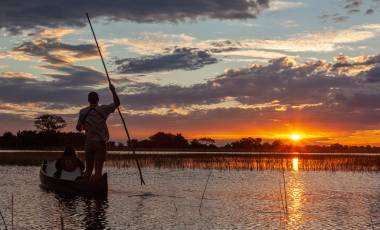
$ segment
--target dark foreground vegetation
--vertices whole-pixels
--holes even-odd
[[[203,138],[188,140],[180,134],[175,134],[159,132],[143,140],[132,139],[132,143],[135,148],[139,150],[187,151],[238,151],[261,152],[283,152],[334,153],[380,153],[380,147],[366,146],[350,146],[338,144],[334,144],[325,146],[313,145],[305,145],[287,144],[279,140],[269,143],[264,141],[260,138],[255,138],[249,137],[238,140],[219,147],[215,145],[215,140],[208,138]],[[72,145],[79,150],[84,147],[85,137],[83,133],[66,132],[61,132],[53,130],[42,130],[40,131],[20,131],[15,134],[6,131],[0,138],[0,148],[5,149],[61,149],[67,145]],[[108,144],[108,150],[129,150],[129,143],[116,143],[111,140]]]

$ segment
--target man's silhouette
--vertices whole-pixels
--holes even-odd
[[[106,122],[109,115],[114,112],[116,108],[120,105],[120,101],[116,93],[114,86],[111,83],[109,86],[113,96],[113,103],[108,105],[99,105],[99,95],[95,92],[89,92],[88,97],[89,106],[80,110],[78,122],[76,128],[79,131],[85,130],[86,139],[85,144],[85,156],[86,168],[84,176],[88,180],[90,178],[95,164],[95,179],[99,179],[102,174],[103,165],[106,158],[106,143],[109,139],[109,135],[108,128]]]

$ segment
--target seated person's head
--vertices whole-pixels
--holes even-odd
[[[68,171],[70,172],[74,170],[78,167],[80,167],[78,164],[78,159],[74,147],[70,146],[66,146],[64,151],[60,160],[60,166],[63,170]]]

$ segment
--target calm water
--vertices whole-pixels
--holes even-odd
[[[209,159],[205,161],[187,159],[168,161],[143,159],[143,173],[147,186],[140,186],[136,169],[130,166],[129,161],[109,161],[106,170],[109,174],[109,193],[107,201],[98,201],[79,197],[73,198],[63,197],[40,190],[38,176],[39,166],[0,165],[0,210],[3,214],[8,225],[11,225],[10,209],[11,205],[11,193],[15,194],[14,221],[16,229],[60,229],[60,219],[62,215],[65,229],[254,229],[380,229],[380,173],[374,161],[345,157],[311,160],[294,156],[286,159],[271,158],[249,159]],[[208,176],[209,180],[200,209],[201,200]],[[284,177],[285,179],[286,201],[284,191]],[[0,220],[0,230],[4,228]]]

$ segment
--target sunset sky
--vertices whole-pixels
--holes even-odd
[[[160,0],[78,1],[51,1],[45,0],[27,1],[0,1],[0,132],[33,129],[33,117],[46,113],[62,115],[68,123],[66,131],[73,131],[79,109],[87,105],[87,93],[94,90],[100,93],[100,104],[110,103],[112,99],[96,48],[85,15],[86,11],[92,16],[94,28],[102,47],[110,73],[121,99],[123,112],[133,138],[144,138],[158,131],[180,132],[188,138],[210,137],[223,141],[249,136],[269,139],[286,138],[295,133],[301,135],[305,142],[320,144],[336,143],[380,145],[380,0],[251,0],[205,0],[183,1]],[[125,137],[118,117],[115,112],[108,121],[112,139],[120,141]]]

